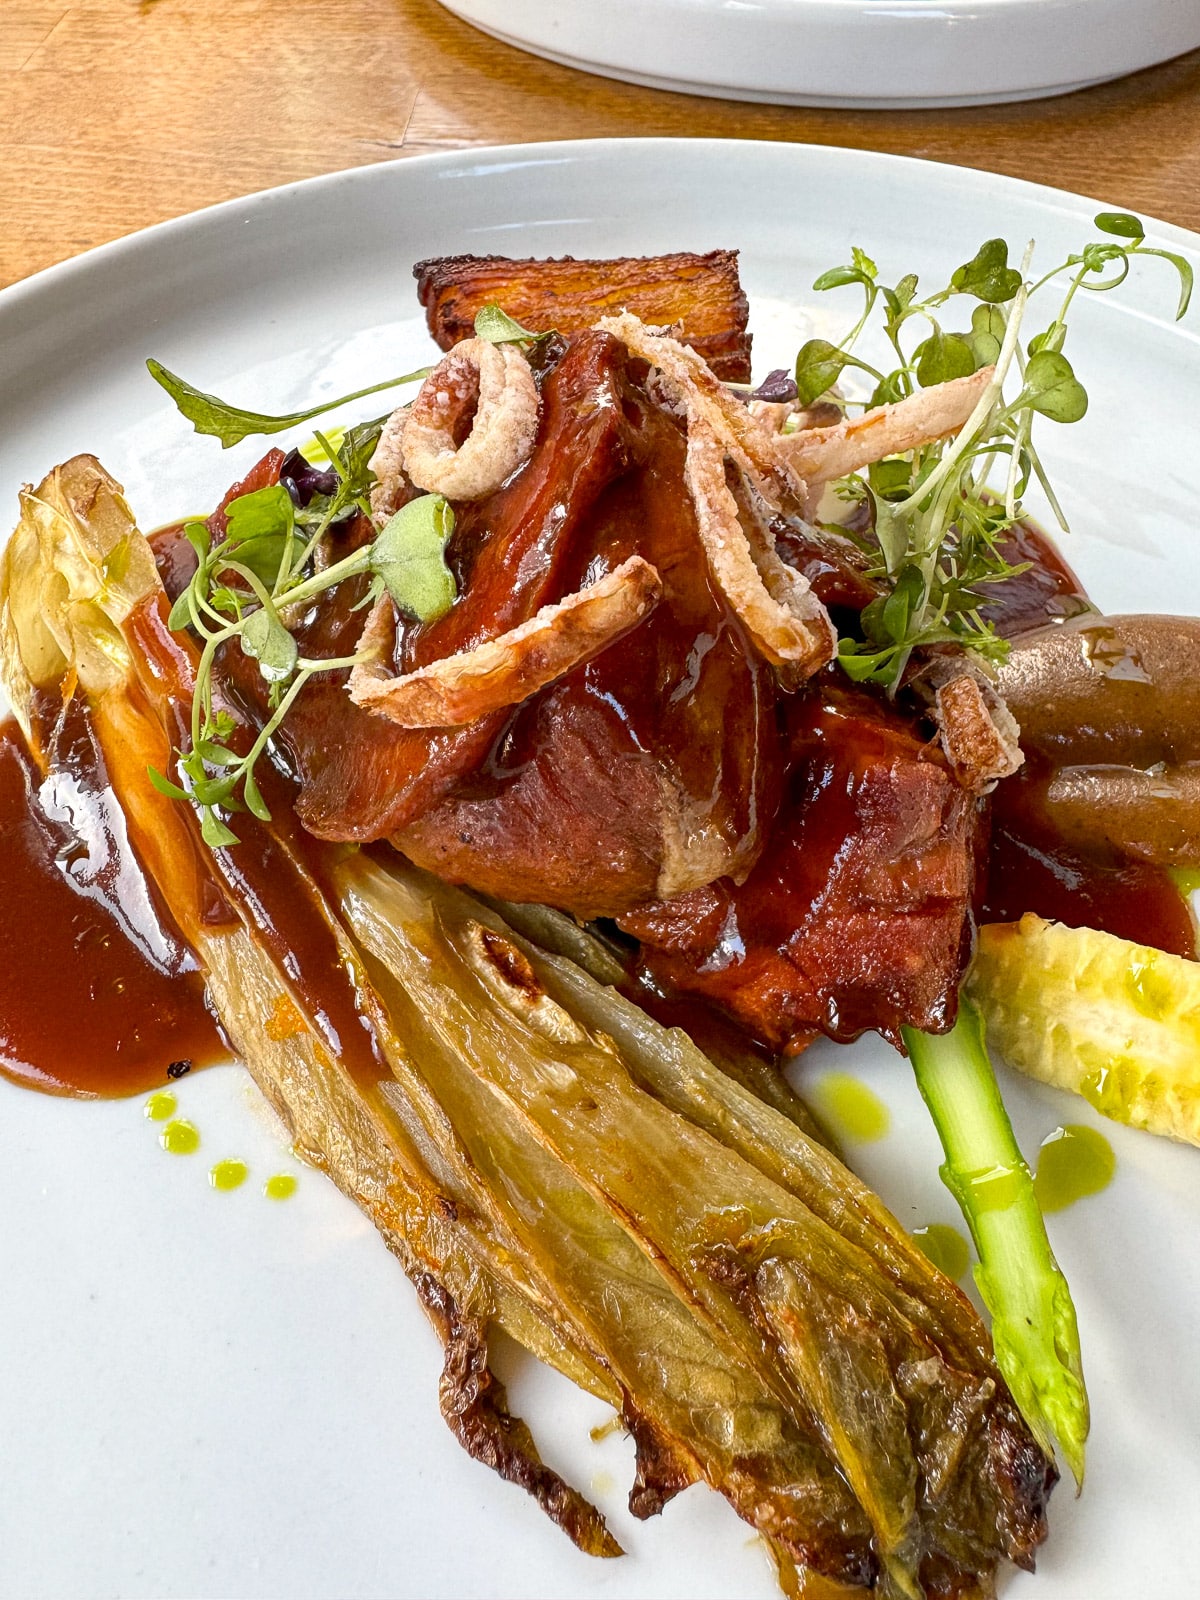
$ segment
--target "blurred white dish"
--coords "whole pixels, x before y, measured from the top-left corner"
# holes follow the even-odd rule
[[[445,7],[472,25],[521,49],[588,72],[678,92],[773,103],[838,107],[953,107],[1046,97],[1129,74],[1200,47],[1200,4],[1195,0],[602,0],[441,0]]]

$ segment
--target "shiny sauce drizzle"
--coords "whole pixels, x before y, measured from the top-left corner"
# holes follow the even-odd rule
[[[54,760],[45,774],[29,754],[15,722],[0,724],[0,880],[5,894],[0,930],[0,1074],[45,1092],[89,1098],[137,1094],[229,1054],[204,1000],[204,984],[193,955],[168,922],[131,849],[84,711],[79,707],[62,719]]]

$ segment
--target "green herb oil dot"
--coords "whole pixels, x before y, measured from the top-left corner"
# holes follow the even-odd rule
[[[159,1137],[162,1148],[167,1152],[181,1155],[194,1153],[200,1146],[200,1135],[198,1129],[191,1123],[181,1118],[167,1122]]]
[[[297,1186],[297,1179],[291,1174],[277,1174],[270,1177],[265,1183],[263,1192],[266,1197],[273,1200],[286,1200],[293,1194]]]
[[[861,1142],[872,1142],[883,1138],[889,1130],[890,1114],[887,1107],[872,1090],[848,1074],[832,1071],[804,1091],[819,1113],[831,1126],[831,1131],[844,1138]]]
[[[175,1095],[167,1090],[152,1094],[144,1103],[144,1114],[148,1119],[156,1121],[166,1121],[174,1115],[177,1108],[177,1101]]]
[[[1039,1156],[1034,1184],[1036,1194],[1044,1212],[1060,1211],[1086,1196],[1097,1194],[1108,1186],[1115,1172],[1116,1158],[1109,1141],[1099,1132],[1083,1125],[1068,1125],[1058,1129],[1043,1142]]]
[[[913,1234],[914,1241],[934,1266],[947,1277],[955,1281],[961,1280],[966,1274],[969,1263],[969,1247],[966,1239],[959,1230],[952,1226],[934,1223],[915,1230]]]
[[[228,1159],[217,1162],[209,1171],[209,1184],[216,1190],[226,1192],[238,1188],[247,1178],[249,1169],[245,1162],[235,1159]]]

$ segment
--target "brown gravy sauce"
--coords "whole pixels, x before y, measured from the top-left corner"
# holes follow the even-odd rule
[[[134,857],[84,714],[66,717],[55,762],[44,775],[28,753],[15,722],[0,724],[0,877],[4,894],[0,931],[0,1074],[45,1092],[89,1098],[137,1094],[229,1055],[205,1002],[203,981],[192,953],[172,929]]]

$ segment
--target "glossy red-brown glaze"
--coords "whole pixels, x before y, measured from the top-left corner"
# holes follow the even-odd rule
[[[879,585],[867,575],[868,560],[853,539],[833,529],[816,528],[797,520],[780,517],[772,523],[777,550],[782,559],[807,578],[815,595],[827,608],[860,611],[880,592]]]
[[[222,1059],[228,1052],[204,1003],[203,983],[189,948],[181,941],[138,863],[82,706],[74,705],[63,721],[44,774],[29,756],[14,722],[0,726],[0,881],[4,886],[4,915],[0,923],[0,1073],[46,1092],[88,1097],[131,1095],[163,1084],[173,1075]]]
[[[1010,638],[1093,609],[1081,583],[1050,536],[1031,521],[1016,524],[999,543],[1000,554],[1012,565],[1028,564],[1025,570],[997,584],[981,584],[978,591],[987,598],[980,615],[992,622],[1000,636]]]
[[[902,1023],[937,1031],[953,1022],[959,978],[970,946],[970,914],[981,820],[980,807],[956,784],[917,726],[872,696],[825,675],[820,684],[790,703],[788,719],[789,778],[785,801],[759,864],[740,888],[728,879],[621,919],[622,927],[643,941],[643,961],[651,979],[670,992],[702,994],[719,1003],[755,1037],[774,1048],[799,1049],[819,1030],[841,1040],[874,1028],[895,1039]]]

